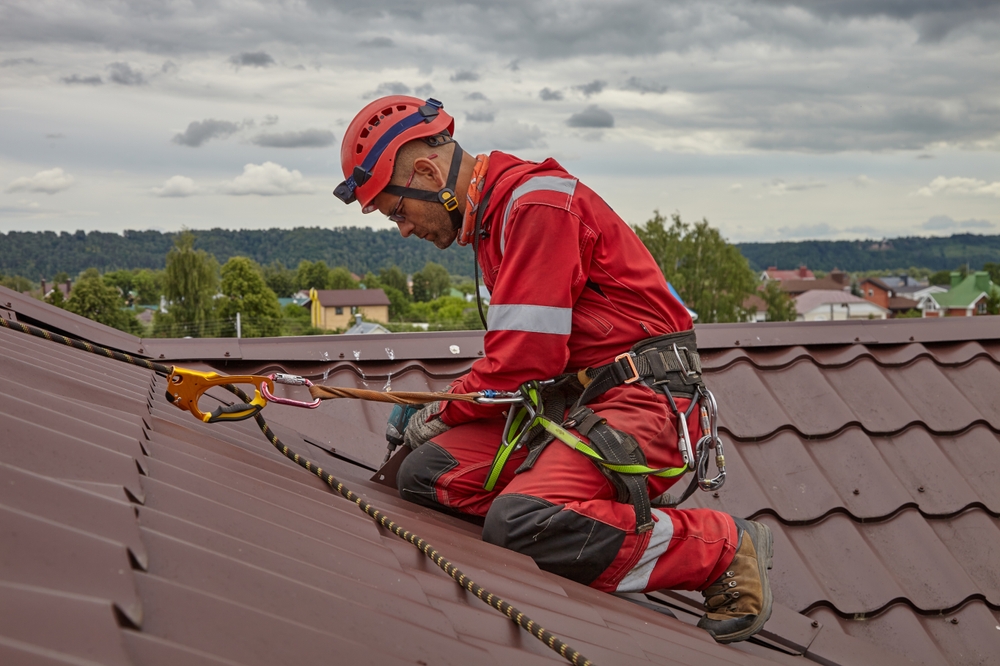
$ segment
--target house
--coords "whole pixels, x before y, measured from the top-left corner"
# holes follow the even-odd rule
[[[355,313],[355,323],[343,333],[347,335],[378,334],[388,334],[390,331],[376,322],[366,322],[362,321],[362,313]]]
[[[858,288],[861,293],[861,297],[884,308],[889,309],[889,300],[894,294],[893,289],[880,279],[881,278],[867,278],[858,284]]]
[[[989,273],[982,271],[968,274],[963,280],[959,272],[951,272],[951,289],[943,293],[931,293],[930,297],[938,307],[934,310],[925,310],[925,316],[974,316],[987,314],[987,301],[992,293],[996,297],[1000,297],[1000,287],[992,283]]]
[[[519,608],[598,664],[846,666],[912,664],[959,666],[995,663],[998,650],[996,553],[1000,543],[1000,407],[1000,328],[987,318],[918,321],[907,320],[703,325],[697,328],[706,382],[718,399],[730,478],[717,493],[696,492],[684,507],[710,507],[768,523],[775,535],[773,616],[753,641],[720,646],[693,625],[702,612],[697,592],[608,595],[540,570],[531,559],[481,541],[481,525],[402,501],[392,483],[405,448],[383,466],[388,405],[335,399],[311,410],[271,403],[262,412],[278,438],[457,564],[468,577]],[[277,451],[252,422],[204,424],[164,400],[165,380],[148,370],[0,327],[0,508],[5,548],[0,563],[0,663],[153,665],[386,664],[560,664],[559,656],[461,587],[421,554]],[[135,356],[233,374],[291,372],[331,386],[440,391],[483,354],[483,332],[466,331],[369,337],[321,336],[290,339],[139,339],[0,287],[0,317],[40,326]],[[277,384],[279,397],[308,400],[306,387]],[[204,402],[229,403],[233,396],[213,389]]]
[[[811,290],[840,290],[849,291],[851,282],[849,274],[838,270],[833,270],[826,277],[818,279],[814,278],[808,279],[787,279],[781,280],[780,284],[781,290],[793,297]]]
[[[791,270],[779,270],[774,265],[761,272],[760,277],[760,281],[765,282],[769,280],[811,280],[815,279],[815,274],[804,265],[800,265],[799,269]]]
[[[825,321],[867,319],[886,319],[889,313],[889,309],[872,303],[843,290],[810,290],[795,297],[796,306],[799,321]]]
[[[311,326],[328,330],[346,328],[352,324],[356,313],[362,314],[365,318],[380,322],[388,322],[390,302],[383,289],[310,290]]]

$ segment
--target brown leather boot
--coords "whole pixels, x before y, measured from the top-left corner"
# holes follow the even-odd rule
[[[703,592],[707,612],[697,624],[704,629],[719,643],[730,643],[748,639],[759,631],[770,617],[772,608],[772,596],[767,574],[772,565],[773,541],[770,529],[763,524],[734,517],[739,534],[739,542],[735,557],[725,572]]]

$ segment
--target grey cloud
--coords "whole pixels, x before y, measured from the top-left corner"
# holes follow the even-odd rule
[[[574,89],[580,91],[584,96],[589,97],[595,94],[601,93],[607,85],[606,81],[599,80],[595,80],[585,84],[574,86]]]
[[[511,151],[544,147],[544,133],[539,127],[515,121],[506,120],[487,125],[474,124],[463,128],[461,138],[462,147],[474,153],[496,150]]]
[[[0,61],[0,67],[10,67],[27,64],[39,64],[38,61],[33,58],[11,58]]]
[[[164,61],[161,67],[161,73],[165,74],[169,74],[177,72],[179,68],[173,61],[169,60]]]
[[[212,119],[191,122],[183,133],[178,133],[172,138],[172,142],[181,145],[192,147],[197,147],[214,138],[225,138],[242,129],[240,124],[228,121]]]
[[[269,126],[277,124],[279,120],[278,116],[273,114],[265,115],[264,119],[261,124],[265,126]]]
[[[481,92],[472,92],[465,96],[465,99],[469,101],[478,101],[489,102],[488,98]]]
[[[398,81],[392,82],[384,82],[379,84],[373,92],[364,94],[365,97],[377,97],[391,95],[405,95],[410,94],[411,90],[409,86]]]
[[[413,92],[415,96],[422,97],[427,97],[433,94],[434,90],[433,86],[429,83],[426,83],[419,86],[415,87]]]
[[[110,80],[121,85],[132,86],[140,86],[146,83],[144,76],[140,71],[134,70],[126,63],[122,62],[116,62],[109,65],[108,66]]]
[[[395,46],[395,42],[390,38],[382,36],[376,37],[359,42],[359,46],[371,48],[391,48]]]
[[[934,159],[935,157],[934,155],[924,153],[926,154],[920,154],[916,156],[916,159],[921,160]]]
[[[480,80],[480,74],[470,70],[461,70],[454,73],[449,79],[453,82],[472,82]]]
[[[61,133],[49,133],[44,136],[49,139],[60,139],[65,138],[65,135]]]
[[[259,146],[279,148],[326,147],[334,143],[335,137],[333,133],[327,130],[315,129],[309,129],[297,132],[293,131],[278,133],[262,133],[251,139],[252,143]]]
[[[553,90],[547,87],[545,87],[539,92],[539,96],[542,101],[561,101],[564,96],[562,92],[557,90]]]
[[[100,85],[104,82],[101,77],[97,75],[82,77],[76,74],[67,77],[63,77],[61,80],[68,85],[75,85],[79,84],[84,85]]]
[[[229,61],[237,67],[246,66],[262,68],[276,64],[274,58],[266,52],[260,51],[256,52],[244,52],[230,57]]]
[[[475,122],[492,123],[495,119],[495,113],[491,111],[478,111],[474,112],[466,112],[466,120],[470,122]]]
[[[624,89],[638,92],[641,94],[665,94],[668,90],[667,84],[660,84],[646,81],[632,75],[622,86]]]
[[[595,105],[591,105],[581,112],[571,115],[566,124],[571,127],[584,128],[610,128],[614,126],[614,118],[611,113]]]
[[[919,226],[922,230],[939,231],[965,229],[992,229],[996,227],[995,223],[982,219],[970,219],[961,221],[957,221],[946,215],[937,215],[932,217]]]
[[[810,238],[830,236],[840,232],[839,230],[826,223],[818,223],[809,225],[803,225],[795,227],[782,227],[776,230],[780,236],[792,238]]]

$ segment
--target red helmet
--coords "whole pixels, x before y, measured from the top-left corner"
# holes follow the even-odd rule
[[[395,95],[381,98],[368,104],[355,116],[344,135],[341,150],[342,167],[345,179],[334,191],[335,196],[348,204],[356,200],[360,202],[365,213],[371,212],[370,203],[390,182],[397,152],[402,145],[412,140],[436,135],[447,131],[450,135],[454,129],[454,119],[443,110],[443,104],[431,97],[425,101],[409,96]]]

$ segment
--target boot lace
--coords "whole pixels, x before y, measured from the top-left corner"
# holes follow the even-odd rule
[[[735,571],[726,571],[720,578],[703,592],[705,599],[705,607],[708,612],[716,612],[723,610],[730,612],[737,612],[736,600],[740,597],[740,592],[736,588]]]

